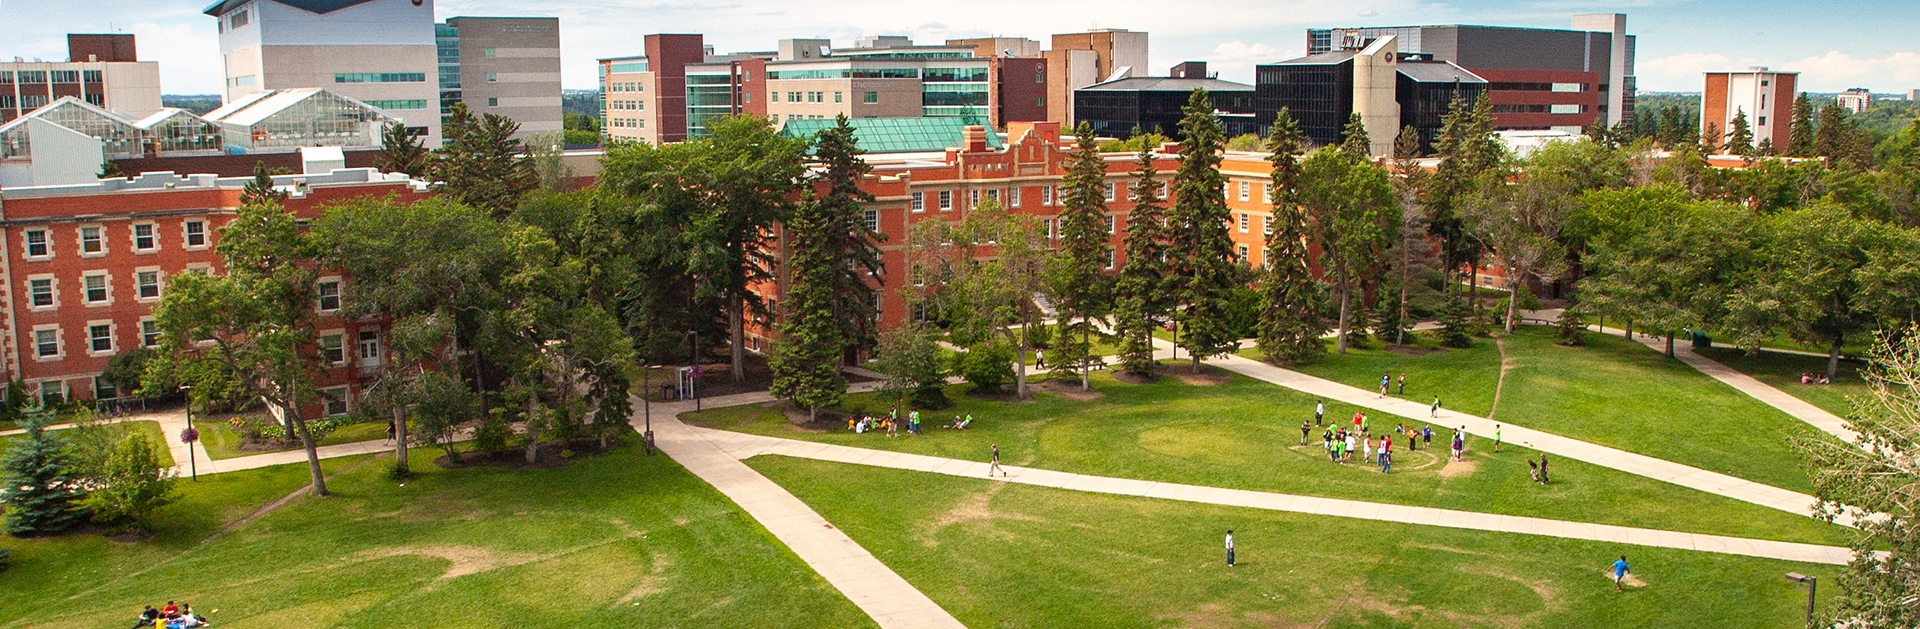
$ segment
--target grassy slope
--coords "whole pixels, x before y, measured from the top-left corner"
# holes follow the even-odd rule
[[[1413,351],[1425,353],[1410,354],[1388,349],[1378,343],[1367,349],[1350,348],[1347,355],[1334,354],[1330,349],[1326,357],[1315,363],[1293,367],[1298,371],[1369,391],[1377,391],[1380,376],[1383,372],[1392,374],[1395,380],[1393,395],[1429,404],[1435,396],[1440,396],[1445,408],[1484,417],[1492,403],[1500,365],[1499,351],[1492,339],[1475,339],[1471,349],[1443,349],[1422,335]],[[1408,382],[1405,395],[1398,394],[1397,381],[1404,373]]]
[[[1767,352],[1752,357],[1735,348],[1716,347],[1699,351],[1705,356],[1838,416],[1845,417],[1853,411],[1848,396],[1865,396],[1870,392],[1859,374],[1861,362],[1840,361],[1838,374],[1830,385],[1802,385],[1799,379],[1802,373],[1824,374],[1827,364],[1826,358]]]
[[[1834,568],[1714,554],[1290,514],[1148,499],[1107,496],[908,472],[890,473],[888,483],[850,482],[865,473],[857,466],[761,456],[748,463],[785,486],[970,627],[1614,627],[1647,626],[1728,627],[1795,626],[1802,618],[1804,595],[1778,576],[1788,570],[1829,575]],[[1617,593],[1604,570],[1622,552],[1648,586]],[[1239,566],[1228,570],[1222,563],[1221,535],[1228,527],[1236,530]]]
[[[200,430],[202,442],[210,459],[219,460],[286,450],[299,449],[297,445],[281,450],[239,450],[243,437],[227,423],[222,421],[205,421],[195,420],[193,425]],[[351,424],[334,431],[317,442],[317,447],[374,440],[384,440],[386,436],[386,423],[377,421]]]
[[[629,448],[557,469],[513,471],[489,468],[448,471],[421,464],[422,475],[401,485],[384,479],[385,459],[328,460],[334,496],[318,500],[305,496],[216,540],[202,541],[256,507],[296,490],[305,482],[304,466],[295,465],[205,477],[198,483],[182,483],[182,503],[161,510],[154,539],[130,545],[91,535],[0,542],[15,549],[12,569],[0,573],[0,627],[119,626],[145,603],[186,600],[223,627],[471,627],[536,626],[863,627],[872,623],[722,496],[663,456],[648,457]]]
[[[775,436],[984,461],[989,444],[998,444],[1010,464],[1091,474],[1666,529],[1832,544],[1846,541],[1845,531],[1802,517],[1563,458],[1554,463],[1556,483],[1545,488],[1530,482],[1525,459],[1538,454],[1510,446],[1498,454],[1474,449],[1475,472],[1443,479],[1430,450],[1400,452],[1392,475],[1358,464],[1331,464],[1318,444],[1299,447],[1299,422],[1312,418],[1313,397],[1234,375],[1224,386],[1196,387],[1169,377],[1150,385],[1125,385],[1100,372],[1093,380],[1105,398],[1085,403],[1046,392],[1028,404],[972,399],[953,391],[960,404],[954,409],[923,414],[926,436],[891,439],[879,434],[801,430],[786,421],[778,410],[751,405],[682,416],[697,425]],[[934,427],[953,415],[968,413],[977,418],[973,428],[962,433]],[[1355,408],[1329,402],[1328,419],[1351,417]],[[881,410],[870,394],[850,397],[850,404]],[[1391,424],[1374,423],[1376,429],[1391,430]]]

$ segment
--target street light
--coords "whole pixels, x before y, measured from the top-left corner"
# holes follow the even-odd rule
[[[191,393],[192,385],[181,385],[180,389],[185,393],[186,399],[185,413],[186,417],[186,427],[180,436],[187,446],[190,465],[190,474],[193,481],[197,482],[197,458],[194,454],[193,449],[194,444],[199,441],[199,431],[193,426],[191,418],[191,406],[192,402]]]
[[[689,335],[691,339],[690,372],[689,371],[688,389],[696,404],[696,413],[702,409],[697,384],[700,373],[700,365],[698,359],[698,330],[690,330]]]
[[[643,435],[643,449],[647,455],[651,455],[653,450],[653,434],[651,430],[650,417],[650,373],[654,366],[646,364],[643,368],[643,382],[642,393],[645,427]]]
[[[1815,608],[1815,594],[1817,591],[1817,577],[1790,572],[1785,575],[1785,579],[1798,583],[1803,583],[1807,585],[1808,592],[1807,609],[1807,624],[1810,628],[1813,624],[1813,619]]]

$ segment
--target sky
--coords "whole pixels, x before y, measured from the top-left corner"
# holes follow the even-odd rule
[[[841,47],[868,35],[911,35],[917,43],[934,44],[950,38],[996,35],[1048,40],[1048,35],[1102,27],[1150,32],[1150,72],[1156,76],[1182,61],[1205,60],[1224,79],[1252,84],[1254,65],[1301,56],[1307,27],[1467,24],[1568,28],[1574,13],[1627,12],[1629,32],[1638,36],[1637,73],[1641,90],[1700,92],[1703,72],[1760,66],[1800,71],[1804,91],[1835,92],[1855,87],[1902,94],[1920,86],[1920,0],[1625,0],[1609,3],[1568,0],[946,0],[434,0],[439,18],[467,15],[547,15],[561,18],[565,88],[594,89],[595,59],[639,53],[644,33],[702,33],[719,52],[772,49],[779,38],[828,37]],[[0,0],[0,58],[64,60],[66,32],[131,32],[137,36],[140,58],[159,62],[166,94],[218,93],[222,81],[214,20],[201,12],[212,0]]]

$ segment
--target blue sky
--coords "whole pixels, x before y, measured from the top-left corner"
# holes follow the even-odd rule
[[[1575,0],[1455,0],[951,0],[436,0],[438,15],[553,15],[561,18],[567,88],[592,88],[594,58],[637,53],[643,33],[700,32],[721,51],[771,49],[775,40],[790,37],[829,37],[842,46],[866,34],[907,34],[926,44],[952,37],[1003,35],[1047,40],[1049,34],[1098,27],[1149,31],[1153,73],[1185,60],[1207,60],[1223,79],[1252,82],[1252,65],[1299,56],[1307,27],[1432,24],[1482,24],[1567,28],[1574,13],[1625,12],[1638,42],[1637,72],[1642,90],[1699,91],[1702,72],[1759,65],[1801,71],[1804,90],[1832,92],[1854,87],[1901,93],[1920,86],[1920,0],[1837,0],[1825,2],[1776,0],[1625,0],[1608,4]],[[64,33],[121,31],[138,34],[141,57],[161,62],[164,91],[171,93],[214,93],[221,81],[214,23],[200,13],[209,0],[0,0],[0,58],[65,58]]]

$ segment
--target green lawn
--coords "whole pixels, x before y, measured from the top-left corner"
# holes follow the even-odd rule
[[[891,439],[879,434],[856,435],[844,430],[807,431],[788,423],[778,409],[750,405],[682,415],[696,425],[790,438],[983,461],[990,444],[999,444],[1008,463],[1080,473],[1634,526],[1840,545],[1847,539],[1844,529],[1806,518],[1563,458],[1555,461],[1555,483],[1545,488],[1531,482],[1525,459],[1538,454],[1510,446],[1498,454],[1473,447],[1473,472],[1440,474],[1441,464],[1427,452],[1400,451],[1394,474],[1382,475],[1373,467],[1330,463],[1318,443],[1301,448],[1299,422],[1311,419],[1314,397],[1235,375],[1219,386],[1193,386],[1170,376],[1150,385],[1126,385],[1102,371],[1092,377],[1103,398],[1084,402],[1042,391],[1031,404],[981,400],[962,395],[963,385],[948,389],[959,403],[954,409],[923,413],[925,436]],[[977,419],[971,430],[957,432],[936,427],[957,414],[971,414]],[[850,396],[848,405],[882,412],[872,394]],[[1328,420],[1350,418],[1356,408],[1329,402]],[[1390,431],[1393,423],[1380,417],[1373,428]]]
[[[1800,624],[1806,595],[1780,576],[1789,570],[1828,578],[1839,568],[1726,555],[1378,522],[1086,493],[910,472],[888,472],[889,483],[859,482],[867,474],[859,466],[758,456],[748,463],[794,493],[969,627],[1786,627]],[[1643,586],[1616,593],[1606,567],[1623,553]],[[1224,568],[1220,538],[1226,529],[1235,529],[1239,566]],[[1823,587],[1823,610],[1833,590]]]
[[[243,437],[226,422],[215,420],[197,420],[192,423],[201,433],[201,441],[209,459],[218,460],[301,448],[297,445],[277,450],[239,450]],[[346,425],[316,442],[317,447],[374,440],[384,440],[386,436],[386,423],[375,421]]]
[[[448,471],[416,463],[421,475],[402,484],[387,480],[385,458],[329,459],[333,497],[301,498],[223,535],[215,534],[255,508],[299,489],[307,480],[303,464],[203,477],[198,483],[182,482],[182,501],[159,512],[157,535],[149,541],[125,544],[93,535],[27,540],[0,538],[0,546],[13,548],[12,568],[0,574],[0,627],[124,627],[142,605],[184,600],[225,628],[355,627],[872,627],[869,620],[728,500],[664,456],[645,456],[630,448],[555,469],[513,471],[493,468]]]
[[[107,428],[123,434],[130,430],[142,432],[154,446],[160,465],[171,466],[175,463],[168,449],[169,437],[163,433],[158,423],[154,421],[135,421],[106,424]],[[24,440],[27,436],[21,435],[0,436],[0,453],[4,453],[15,440]],[[56,434],[62,433],[65,429],[50,431]]]
[[[1391,349],[1391,344],[1372,343],[1368,348],[1349,348],[1347,355],[1333,354],[1331,340],[1327,356],[1314,363],[1291,367],[1297,371],[1369,391],[1377,391],[1381,373],[1391,373],[1395,381],[1393,395],[1428,404],[1436,395],[1440,397],[1445,408],[1484,417],[1491,406],[1500,367],[1500,352],[1492,339],[1474,339],[1472,347],[1467,349],[1444,349],[1423,335],[1410,335],[1419,340],[1404,349]],[[1404,395],[1398,392],[1398,379],[1404,373],[1407,383]],[[1257,348],[1243,354],[1259,359]]]
[[[1845,417],[1852,412],[1849,396],[1866,396],[1870,392],[1859,373],[1862,362],[1841,360],[1836,378],[1828,385],[1801,384],[1799,376],[1803,373],[1824,374],[1828,361],[1824,358],[1762,351],[1758,356],[1750,356],[1737,348],[1715,347],[1697,351],[1703,355],[1838,416]]]

